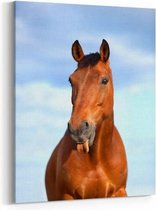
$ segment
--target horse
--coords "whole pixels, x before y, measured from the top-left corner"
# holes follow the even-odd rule
[[[119,197],[123,197],[127,196],[126,187],[128,171],[126,153],[123,142],[119,133],[114,124],[114,113],[113,109],[114,99],[114,92],[112,74],[109,61],[110,49],[108,42],[103,39],[100,48],[99,52],[89,54],[85,55],[81,46],[78,40],[75,41],[72,46],[72,55],[77,63],[76,70],[70,75],[69,79],[72,89],[72,98],[71,96],[72,107],[71,118],[67,124],[67,128],[63,137],[56,147],[47,164],[45,176],[45,184],[48,201],[57,200],[66,200],[83,199],[96,198]]]

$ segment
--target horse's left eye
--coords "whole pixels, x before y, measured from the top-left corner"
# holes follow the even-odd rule
[[[101,82],[104,86],[105,85],[108,83],[109,79],[108,77],[104,77],[104,79],[103,77]]]

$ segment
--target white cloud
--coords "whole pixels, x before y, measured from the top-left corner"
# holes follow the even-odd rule
[[[142,84],[136,84],[130,85],[121,89],[115,90],[114,100],[115,104],[114,106],[115,114],[115,118],[116,122],[122,131],[122,132],[126,138],[131,139],[129,138],[140,139],[152,138],[154,133],[154,126],[152,122],[154,119],[154,99],[155,95],[154,90],[154,86],[150,82],[146,83],[146,82]]]
[[[36,37],[35,28],[33,30],[32,25],[31,25],[24,20],[23,18],[17,17],[16,18],[16,47],[25,45],[24,46],[25,49],[29,48],[33,51],[39,52],[43,54],[43,56],[46,55],[46,58],[55,59],[63,59],[64,57],[64,55],[66,55],[65,59],[70,59],[71,57],[69,52],[65,49],[64,42],[60,42],[63,44],[61,46],[54,43],[53,32],[53,26],[51,26],[50,24],[49,29],[45,37],[42,37],[42,35]],[[38,66],[38,63],[35,63],[34,58],[31,60],[26,60],[25,63],[31,63]],[[51,45],[48,43],[52,43]],[[27,46],[27,48],[26,48],[25,46]],[[22,60],[18,61],[21,62],[21,61]],[[44,29],[43,27],[42,30]]]
[[[46,150],[50,152],[54,149],[54,147],[59,141],[62,136],[63,136],[67,126],[67,123],[70,117],[71,109],[71,101],[70,97],[71,93],[71,90],[67,88],[59,88],[50,85],[46,83],[31,83],[33,84],[17,85],[16,88],[16,131],[17,153],[18,161],[27,159],[26,153],[29,153],[30,149],[35,150],[36,145],[38,145],[39,150],[33,154],[39,155],[39,151],[43,156]],[[23,156],[23,145],[25,145],[25,151],[24,149],[25,156]],[[46,149],[42,151],[43,147],[43,143]],[[39,158],[35,156],[34,160]]]
[[[114,112],[115,124],[119,131],[124,143],[126,151],[128,163],[128,176],[127,191],[129,196],[136,195],[143,195],[153,193],[154,187],[153,188],[154,180],[154,145],[155,139],[154,116],[155,109],[154,100],[155,95],[154,90],[150,83],[146,84],[131,85],[125,88],[116,90],[115,93],[115,103]]]
[[[16,88],[16,92],[17,104],[19,111],[21,107],[21,109],[29,108],[36,109],[34,108],[49,110],[47,111],[53,110],[63,112],[69,111],[71,107],[71,102],[70,104],[71,98],[71,89],[69,88],[61,88],[53,86],[47,83],[43,83],[35,82],[37,83],[25,84],[17,85]]]
[[[130,40],[128,43],[128,39],[126,40],[122,39],[114,36],[115,37],[110,37],[110,42],[112,46],[114,52],[117,56],[121,57],[122,61],[132,66],[134,65],[138,67],[139,66],[143,67],[141,68],[137,68],[141,70],[142,72],[144,68],[145,70],[145,67],[153,65],[154,67],[154,55],[148,53],[142,49],[137,48],[137,45],[136,47],[132,46],[132,47],[130,46],[131,42]]]
[[[131,35],[124,34],[126,35],[111,34],[105,33],[107,34],[100,34],[102,33],[95,34],[91,34],[83,33],[79,36],[83,43],[92,44],[93,44],[97,47],[97,51],[101,43],[103,38],[105,38],[108,42],[110,46],[111,50],[111,55],[112,53],[113,57],[117,56],[117,58],[121,58],[120,63],[126,63],[126,64],[132,66],[141,67],[143,68],[138,68],[138,70],[142,71],[146,68],[144,67],[150,66],[148,67],[154,66],[155,58],[154,60],[154,55],[149,53],[142,49],[138,48],[135,46],[131,45],[132,40],[130,39],[134,38],[129,36]]]
[[[64,134],[70,116],[71,108],[71,104],[70,100],[71,90],[67,88],[58,88],[49,84],[45,83],[32,83],[30,84],[16,85],[16,191],[17,201],[20,202],[41,201],[46,199],[44,182],[45,170],[48,160],[50,157],[53,150]],[[34,186],[39,186],[40,192],[38,195],[36,190],[34,190]],[[38,177],[39,178],[34,180],[34,177]]]

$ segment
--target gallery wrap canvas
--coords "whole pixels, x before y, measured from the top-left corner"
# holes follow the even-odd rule
[[[17,1],[15,5],[15,87],[16,97],[15,176],[15,203],[42,202],[71,199],[101,198],[127,196],[139,196],[155,194],[155,155],[154,106],[155,94],[154,90],[155,80],[155,30],[154,26],[155,10],[151,9],[66,4],[25,2]],[[107,104],[106,116],[99,119],[107,120],[111,116],[113,129],[117,129],[121,137],[120,146],[116,142],[112,145],[114,149],[106,152],[106,137],[101,140],[101,147],[97,141],[99,120],[94,120],[99,110],[104,110]],[[111,87],[113,91],[108,100],[105,95]],[[52,164],[48,169],[48,164],[52,153]],[[98,97],[103,97],[101,102],[95,102]],[[59,144],[62,137],[66,143]],[[107,126],[100,132],[106,133]],[[95,147],[99,148],[95,156]],[[109,109],[113,115],[107,114]],[[86,110],[83,114],[81,109]],[[125,149],[120,150],[119,146]],[[96,75],[96,71],[101,72]],[[110,133],[114,136],[118,134]],[[124,193],[120,192],[124,189]]]

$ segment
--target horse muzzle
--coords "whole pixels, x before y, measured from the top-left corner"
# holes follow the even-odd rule
[[[68,129],[70,134],[72,138],[76,143],[77,144],[77,148],[78,152],[84,153],[88,153],[90,148],[90,146],[92,146],[94,141],[95,135],[95,127],[94,125],[87,122],[88,121],[84,121],[80,124],[79,128],[75,129],[73,127],[71,123],[69,121],[68,125]]]

